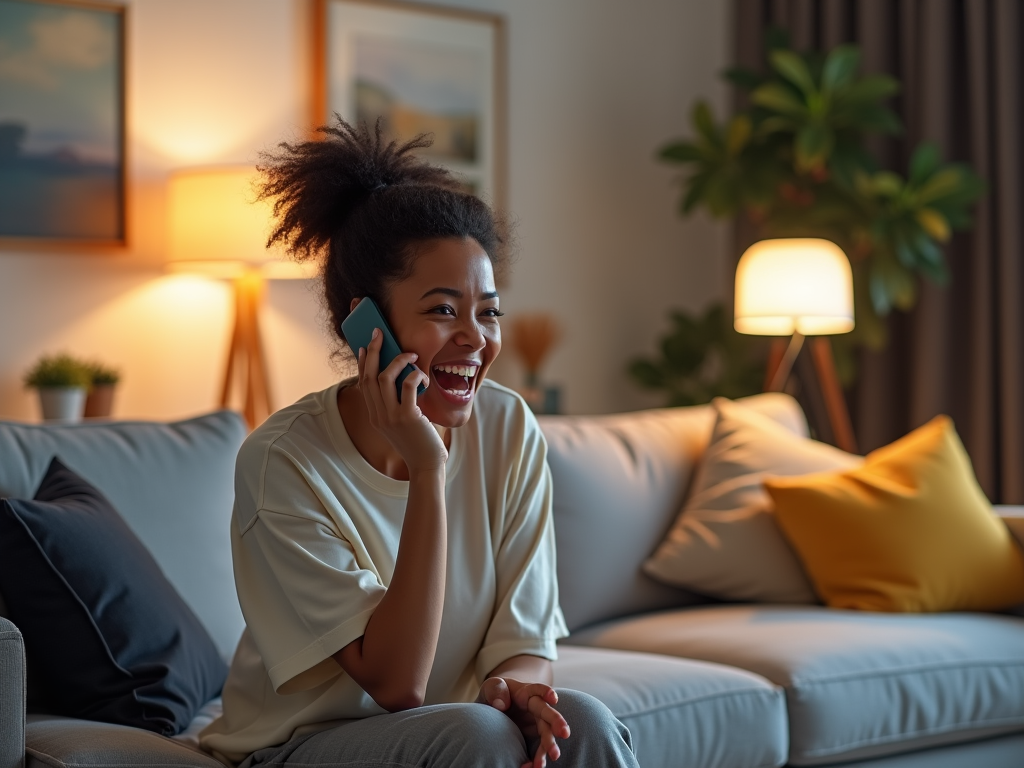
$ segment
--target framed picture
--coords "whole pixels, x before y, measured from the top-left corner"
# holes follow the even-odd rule
[[[325,125],[335,112],[351,123],[365,122],[372,127],[379,117],[387,136],[403,141],[424,133],[432,134],[433,144],[419,153],[426,159],[450,169],[470,191],[502,208],[505,200],[505,80],[504,26],[501,16],[386,0],[316,0],[314,15],[314,124]]]
[[[68,0],[0,0],[0,247],[31,245],[116,246],[125,244],[125,169],[124,6]]]

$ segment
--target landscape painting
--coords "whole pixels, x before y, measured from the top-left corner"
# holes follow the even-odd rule
[[[83,3],[0,0],[0,238],[64,244],[73,243],[117,244],[124,243],[124,171],[123,6]]]
[[[349,122],[375,126],[379,120],[386,137],[403,141],[428,133],[433,143],[419,153],[451,171],[467,191],[500,204],[503,193],[503,30],[500,16],[390,1],[358,0],[318,0],[317,46],[321,52],[314,77],[317,100],[316,121],[322,125],[336,112]]]
[[[423,154],[469,163],[477,161],[484,92],[480,53],[471,48],[446,47],[372,36],[356,35],[353,40],[355,89],[355,118],[373,126],[379,117],[386,132],[401,140],[407,140],[423,133],[432,133],[434,142]]]

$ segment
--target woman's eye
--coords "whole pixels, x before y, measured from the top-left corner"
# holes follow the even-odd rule
[[[504,316],[504,313],[495,308],[490,308],[481,312],[482,316],[493,318],[498,318]]]
[[[454,316],[455,314],[454,309],[448,305],[441,305],[432,309],[431,312],[439,314],[450,315]]]

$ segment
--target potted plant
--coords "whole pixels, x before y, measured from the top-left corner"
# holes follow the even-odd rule
[[[84,408],[84,417],[89,418],[108,418],[112,415],[114,398],[116,386],[120,380],[120,371],[96,361],[89,362],[86,366],[90,376],[90,386]]]
[[[970,227],[969,209],[985,186],[969,167],[944,162],[935,146],[922,143],[911,152],[906,175],[882,167],[870,150],[869,138],[900,133],[900,120],[884,103],[900,89],[897,80],[885,75],[860,73],[859,48],[844,44],[827,53],[791,51],[786,34],[774,29],[766,36],[767,66],[763,73],[733,68],[724,76],[748,94],[748,105],[719,123],[706,103],[698,101],[693,110],[694,137],[671,142],[660,150],[659,157],[686,169],[681,211],[685,216],[702,207],[716,218],[745,217],[758,237],[821,237],[837,243],[850,258],[854,273],[857,325],[854,332],[840,339],[840,376],[848,382],[852,377],[852,344],[881,348],[887,339],[884,318],[892,309],[909,310],[915,303],[921,277],[942,284],[949,278],[942,247],[954,231]]]
[[[86,396],[91,382],[89,371],[82,362],[67,354],[63,353],[40,358],[24,377],[24,386],[38,390],[43,419],[70,422],[78,422],[82,418]]]

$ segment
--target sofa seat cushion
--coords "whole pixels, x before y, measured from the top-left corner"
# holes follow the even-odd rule
[[[27,768],[46,766],[53,768],[143,768],[150,766],[185,768],[224,768],[221,763],[207,755],[178,741],[136,728],[82,720],[41,715],[31,715],[27,718],[26,737]]]
[[[560,645],[558,660],[554,662],[554,685],[587,692],[605,703],[617,718],[629,728],[639,763],[646,768],[678,768],[682,766],[713,766],[717,768],[761,768],[785,764],[788,740],[784,699],[781,690],[758,675],[716,664],[655,655]]]
[[[669,611],[597,625],[572,635],[569,643],[663,654],[731,665],[760,675],[785,689],[790,733],[790,764],[819,765],[882,756],[1024,730],[1024,620],[1012,616],[982,614],[897,615],[842,611],[818,607],[746,606],[719,606]]]

